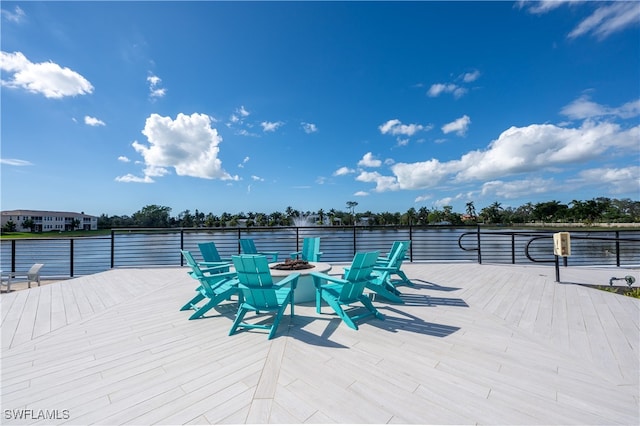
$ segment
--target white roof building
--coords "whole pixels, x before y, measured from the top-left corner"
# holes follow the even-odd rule
[[[83,212],[79,213],[75,212],[45,211],[39,210],[5,210],[1,212],[1,220],[0,225],[3,229],[7,223],[11,221],[16,225],[16,231],[21,232],[28,232],[33,231],[30,227],[23,226],[24,222],[32,221],[34,232],[66,231],[77,230],[98,230],[97,224],[98,218],[97,216],[88,215]]]

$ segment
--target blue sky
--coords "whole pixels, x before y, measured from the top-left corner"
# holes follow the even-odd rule
[[[331,210],[346,210],[347,201],[357,201],[356,212],[405,212],[410,208],[451,206],[460,213],[471,200],[478,211],[496,201],[504,207],[555,200],[566,203],[600,197],[640,199],[640,3],[631,2],[137,2],[1,2],[1,208],[82,211],[88,214],[129,215],[150,204],[172,207],[172,216],[186,210],[219,213]]]

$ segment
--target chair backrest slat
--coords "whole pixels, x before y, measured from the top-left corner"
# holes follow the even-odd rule
[[[232,256],[232,261],[238,277],[240,288],[247,303],[257,308],[270,308],[278,306],[278,302],[275,289],[266,256],[260,255],[243,254],[241,255]]]
[[[344,278],[348,283],[343,286],[339,300],[343,303],[351,303],[356,301],[361,296],[365,286],[369,280],[379,254],[378,250],[373,252],[360,252],[355,255],[351,265],[348,270]]]
[[[198,243],[199,249],[204,261],[207,262],[220,262],[221,258],[214,242],[207,242],[203,243]]]
[[[262,255],[237,255],[231,257],[240,283],[248,287],[259,288],[268,288],[273,286],[273,281],[266,256]]]
[[[253,240],[254,239],[242,239],[238,240],[240,241],[241,250],[243,254],[258,254],[257,249]]]
[[[320,243],[320,237],[308,237],[303,239],[302,259],[306,261],[315,262],[319,261]]]

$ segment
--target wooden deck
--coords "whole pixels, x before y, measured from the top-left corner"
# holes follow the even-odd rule
[[[118,269],[0,296],[2,312],[1,400],[2,424],[251,424],[270,423],[541,424],[640,425],[640,300],[572,284],[607,284],[610,276],[638,275],[638,270],[562,268],[561,283],[556,283],[553,267],[409,263],[403,268],[417,286],[403,289],[406,305],[394,305],[379,299],[374,301],[387,320],[365,319],[357,332],[344,326],[326,306],[319,316],[311,304],[296,306],[296,319],[284,318],[275,339],[268,341],[264,332],[255,330],[227,336],[236,307],[232,301],[199,320],[187,321],[189,313],[178,310],[193,294],[196,284],[182,268]]]

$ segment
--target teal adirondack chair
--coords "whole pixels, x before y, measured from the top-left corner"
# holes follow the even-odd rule
[[[254,239],[239,239],[240,243],[241,249],[242,254],[247,254],[260,255],[271,256],[273,262],[277,262],[278,258],[279,252],[273,251],[258,251],[253,240]]]
[[[380,256],[377,260],[376,264],[386,265],[390,261],[393,256],[393,255],[398,248],[403,242],[404,241],[394,241],[390,250],[387,254],[386,256]]]
[[[301,251],[294,252],[289,255],[293,259],[300,259],[305,261],[314,262],[320,262],[320,257],[324,253],[320,251],[320,237],[309,237],[303,239],[303,246]]]
[[[264,329],[269,330],[268,339],[272,339],[276,332],[287,305],[291,307],[291,318],[294,318],[294,293],[300,273],[292,273],[276,284],[273,281],[266,256],[262,255],[244,255],[232,256],[233,265],[236,271],[242,298],[235,320],[228,335],[235,334],[238,328],[251,329]],[[243,322],[245,315],[250,311],[259,312],[275,312],[275,316],[271,325],[260,323],[251,323]]]
[[[373,281],[376,283],[384,283],[386,288],[396,294],[400,294],[397,288],[399,286],[415,286],[401,269],[402,264],[405,259],[410,246],[411,241],[397,241],[389,254],[389,260],[385,262],[381,262],[379,259],[374,269],[373,275],[377,278]],[[391,279],[395,274],[401,279]]]
[[[189,320],[201,318],[205,313],[225,300],[229,299],[238,292],[236,276],[236,272],[228,272],[229,265],[225,264],[215,267],[210,267],[204,272],[200,267],[195,260],[191,252],[182,249],[181,252],[191,270],[189,274],[201,284],[196,290],[197,294],[179,310],[181,311],[190,310],[196,310],[190,317]],[[198,305],[202,300],[207,300],[204,304]],[[220,271],[214,274],[215,269]]]
[[[362,293],[369,280],[379,253],[378,251],[357,253],[343,278],[316,272],[311,272],[316,290],[316,312],[321,314],[321,304],[323,299],[349,327],[356,330],[358,329],[356,321],[373,314],[378,319],[384,320],[385,316],[378,311],[367,296]],[[364,313],[356,316],[349,316],[343,306],[350,306],[358,301],[368,310]]]
[[[231,258],[225,259],[221,258],[214,241],[209,242],[198,243],[199,250],[201,254],[204,261],[197,264],[202,267],[219,266],[225,264],[230,266],[231,262]]]

